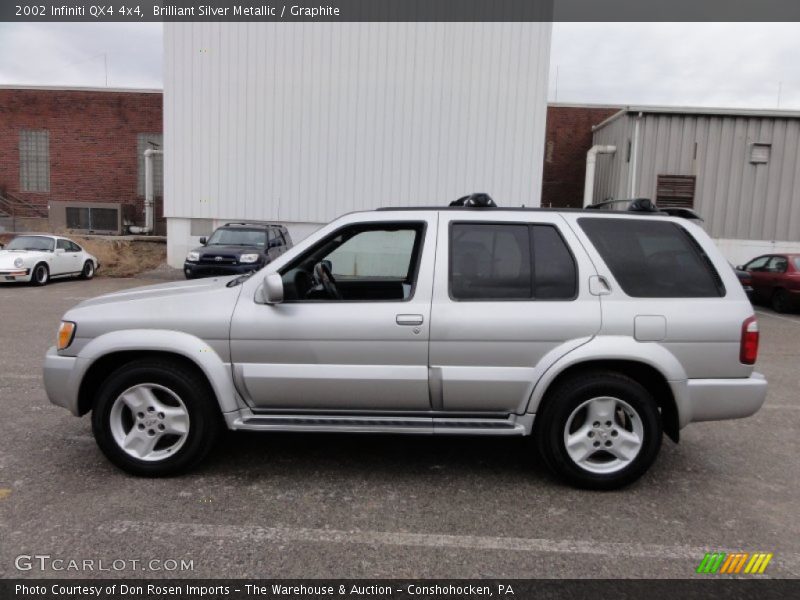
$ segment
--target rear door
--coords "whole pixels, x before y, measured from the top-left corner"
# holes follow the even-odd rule
[[[435,410],[470,413],[523,413],[535,383],[555,356],[560,356],[591,338],[600,327],[600,299],[590,294],[588,284],[594,270],[572,232],[558,214],[541,212],[453,212],[441,212],[431,322],[430,367],[432,405]]]

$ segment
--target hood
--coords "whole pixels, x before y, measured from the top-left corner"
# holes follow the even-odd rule
[[[136,288],[108,294],[84,301],[68,311],[62,319],[77,322],[76,337],[92,338],[108,332],[123,329],[162,329],[184,331],[206,340],[217,339],[227,339],[230,320],[236,303],[242,290],[242,285],[227,288],[226,284],[234,277],[220,277],[159,284]]]
[[[51,253],[46,251],[12,250],[4,250],[0,250],[0,265],[5,266],[12,266],[15,259],[20,257],[24,260],[29,259],[32,257],[46,256],[47,257],[51,256]]]

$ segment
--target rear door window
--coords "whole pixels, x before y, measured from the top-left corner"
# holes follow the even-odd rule
[[[573,258],[563,239],[555,227],[547,225],[477,223],[453,223],[450,238],[450,296],[456,300],[561,300],[574,299],[576,292],[576,270]]]
[[[633,297],[672,298],[719,297],[725,294],[721,278],[700,246],[683,227],[670,221],[662,221],[655,218],[651,220],[624,218],[580,218],[578,222],[607,265],[625,293]]]

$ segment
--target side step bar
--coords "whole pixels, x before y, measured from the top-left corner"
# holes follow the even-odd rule
[[[327,415],[256,415],[251,413],[237,415],[228,421],[230,427],[235,430],[265,431],[308,432],[379,433],[434,434],[514,436],[526,435],[531,431],[534,415],[511,415],[507,418],[443,417],[427,417]]]

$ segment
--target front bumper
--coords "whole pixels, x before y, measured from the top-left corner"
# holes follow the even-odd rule
[[[46,394],[52,404],[65,408],[76,416],[81,416],[78,404],[80,383],[82,379],[85,369],[84,361],[76,357],[60,356],[54,346],[48,349],[45,359],[43,377]]]
[[[227,265],[201,264],[185,262],[183,269],[185,277],[189,279],[217,276],[224,276],[242,274],[261,269],[264,264],[258,263]]]
[[[31,268],[20,268],[18,269],[4,270],[0,271],[0,282],[11,282],[15,281],[26,282],[30,281],[31,277]]]
[[[734,419],[747,417],[758,411],[766,400],[767,386],[767,381],[763,374],[753,372],[749,378],[733,379],[691,379],[687,381],[690,415],[689,422],[695,422]]]

